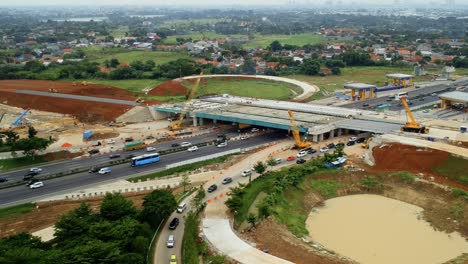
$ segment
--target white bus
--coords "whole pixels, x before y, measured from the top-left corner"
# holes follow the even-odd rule
[[[408,97],[408,93],[406,92],[401,92],[395,95],[395,100],[399,101],[402,97]]]

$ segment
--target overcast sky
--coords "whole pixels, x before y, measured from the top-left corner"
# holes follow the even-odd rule
[[[301,3],[308,3],[312,4],[317,3],[327,3],[332,2],[336,4],[341,3],[345,4],[350,3],[356,4],[357,3],[392,4],[398,2],[407,4],[410,3],[425,3],[430,2],[443,3],[447,1],[454,1],[452,0],[435,0],[430,1],[418,0],[380,0],[376,2],[375,0],[226,0],[222,1],[216,0],[16,0],[12,1],[4,0],[0,0],[0,6],[23,5],[23,6],[52,5],[163,5],[167,6],[169,5],[173,6],[178,5],[229,5],[280,5],[292,2]],[[455,0],[454,3],[462,3],[467,0]]]

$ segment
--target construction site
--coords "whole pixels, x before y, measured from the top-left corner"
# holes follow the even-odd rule
[[[360,83],[344,87],[349,90],[349,98],[325,98],[323,103],[304,102],[303,98],[285,101],[235,96],[224,94],[196,97],[197,89],[203,76],[192,77],[190,92],[178,80],[168,81],[147,92],[151,96],[187,96],[187,101],[180,103],[165,103],[142,99],[128,91],[104,85],[42,81],[0,81],[0,125],[3,130],[13,129],[26,136],[28,126],[33,126],[41,137],[52,137],[56,140],[44,153],[64,151],[79,153],[77,159],[87,157],[86,152],[97,140],[103,154],[123,150],[128,137],[149,144],[158,143],[160,139],[184,139],[176,135],[204,133],[214,127],[219,134],[231,131],[233,136],[224,140],[243,141],[246,134],[259,132],[265,137],[275,133],[283,136],[270,145],[231,158],[221,166],[201,168],[205,185],[213,183],[220,177],[237,176],[241,172],[251,168],[256,160],[278,159],[283,162],[279,167],[294,166],[297,152],[315,150],[314,155],[320,155],[341,144],[347,159],[329,164],[336,171],[317,175],[315,179],[307,179],[298,195],[285,195],[286,201],[297,207],[290,215],[300,215],[307,235],[301,236],[291,231],[291,227],[280,218],[268,216],[254,228],[245,228],[246,223],[236,223],[224,204],[229,195],[227,189],[220,195],[210,196],[203,222],[203,238],[209,242],[212,250],[228,257],[232,263],[259,263],[249,261],[249,253],[255,261],[260,259],[277,263],[464,263],[468,260],[467,242],[468,232],[466,193],[468,189],[468,161],[467,100],[466,83],[456,83],[457,93],[446,92],[449,86],[441,85],[439,94],[433,95],[432,86],[416,88],[410,75],[392,74],[392,85],[380,89]],[[407,204],[417,206],[408,210],[430,228],[421,232],[420,237],[431,236],[436,240],[445,240],[437,245],[445,251],[415,257],[406,251],[402,258],[394,257],[401,248],[392,246],[390,241],[384,247],[392,253],[386,262],[349,245],[359,241],[356,234],[345,234],[355,239],[353,243],[339,244],[333,240],[346,232],[336,227],[339,223],[319,226],[318,213],[332,207],[330,198],[313,187],[316,180],[336,182],[337,189],[334,199],[362,195],[374,195],[400,201],[406,205],[384,205],[404,208]],[[54,223],[61,214],[57,210],[45,217],[38,209],[26,215],[0,221],[1,230],[9,230],[7,234],[39,231]],[[60,204],[61,210],[70,211],[78,204],[43,200],[40,206],[49,213],[54,204]],[[387,100],[397,110],[362,107],[363,102],[373,102]],[[361,183],[370,177],[377,179],[379,188],[364,188]],[[428,94],[438,100],[415,104],[422,94]],[[265,197],[264,193],[258,195],[248,211],[257,212],[256,203]],[[347,211],[333,217],[339,220],[351,216],[353,212]],[[426,250],[433,240],[417,240]],[[418,228],[409,226],[400,228],[403,233]],[[108,191],[116,191],[111,182],[106,187]],[[465,194],[460,196],[453,195],[454,188]],[[216,243],[231,237],[229,244]],[[228,222],[222,225],[214,224],[221,219]],[[458,256],[461,262],[447,262]],[[332,236],[317,232],[326,229]],[[362,220],[356,220],[357,225],[366,226]],[[304,93],[310,96],[313,92],[304,88]],[[90,187],[85,193],[98,192]],[[85,138],[86,131],[92,131],[91,136]],[[133,199],[141,201],[141,196],[135,195]],[[439,233],[429,235],[429,229]],[[139,184],[126,182],[129,187]],[[99,200],[91,200],[96,207]],[[362,238],[368,242],[376,238]],[[7,152],[1,158],[11,157]]]

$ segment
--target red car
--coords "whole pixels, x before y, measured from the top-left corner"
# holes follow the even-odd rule
[[[287,161],[294,161],[295,160],[295,156],[289,156],[287,159]]]

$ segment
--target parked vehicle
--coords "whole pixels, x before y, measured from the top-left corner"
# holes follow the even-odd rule
[[[356,143],[362,143],[367,139],[363,137],[359,138],[356,140]]]
[[[313,154],[317,152],[317,150],[313,149],[311,149],[306,152],[309,154]]]
[[[87,152],[91,155],[96,154],[100,152],[99,149],[92,149]]]
[[[44,186],[44,183],[41,181],[37,181],[39,182],[34,183],[29,186],[31,189],[36,189]]]
[[[94,143],[93,141],[91,145],[94,146],[101,146],[101,142],[99,141],[94,141]]]
[[[130,159],[136,157],[136,155],[134,154],[130,154],[126,156],[126,159]]]
[[[259,129],[257,128],[253,128],[252,127],[251,132],[259,132]]]
[[[198,150],[198,147],[197,146],[193,146],[187,149],[189,152],[193,152]]]
[[[307,155],[307,152],[306,151],[303,151],[299,152],[296,156],[299,158],[303,157]]]
[[[107,142],[105,143],[110,144],[114,144],[117,142],[113,139],[109,139],[105,141]]]
[[[115,153],[108,156],[110,157],[108,158],[113,159],[121,157],[121,155],[117,153]]]
[[[39,173],[43,171],[42,170],[41,168],[30,168],[30,172],[35,172]]]
[[[306,160],[301,158],[301,159],[296,160],[296,164],[302,164],[306,162]]]
[[[180,147],[180,143],[173,143],[172,142],[171,147]]]
[[[150,146],[146,148],[146,151],[149,152],[156,151],[156,149],[157,148],[153,147]]]
[[[241,136],[240,139],[242,140],[246,140],[250,137],[245,136]]]
[[[321,147],[319,151],[323,153],[329,151],[329,148],[327,147],[322,147],[322,149]]]
[[[187,206],[186,203],[183,203],[179,204],[177,208],[177,212],[180,213],[184,212]]]
[[[349,146],[355,145],[355,141],[348,141],[346,145]]]
[[[175,244],[175,242],[174,235],[169,235],[167,242],[167,247],[169,248],[173,248]]]
[[[247,171],[243,171],[241,174],[242,177],[246,177],[251,175],[253,173],[249,170],[245,170]]]
[[[108,167],[104,167],[106,168],[102,168],[97,172],[100,174],[107,174],[111,172],[111,169]]]
[[[214,184],[210,186],[209,186],[207,190],[208,193],[215,192],[213,191],[217,190],[217,186],[218,185]]]
[[[39,175],[39,172],[31,171],[28,172],[24,175],[27,176],[33,176],[31,177]]]
[[[127,137],[126,139],[125,137],[125,142],[132,142],[135,140],[131,137]]]
[[[357,137],[351,137],[351,139],[350,137],[348,141],[356,141],[357,139]]]
[[[334,147],[337,146],[333,143],[331,143],[326,146],[330,149],[336,148]]]
[[[91,167],[88,172],[90,173],[94,173],[99,172],[100,169],[97,167]]]
[[[287,159],[287,161],[294,161],[295,159],[295,157],[293,156],[289,156]]]
[[[223,179],[222,184],[228,184],[232,182],[234,180],[230,177]]]
[[[24,181],[28,180],[33,179],[34,175],[26,175],[24,176],[23,177],[23,181]]]
[[[172,218],[174,219],[170,222],[169,227],[170,230],[175,230],[179,224],[179,220],[176,216],[175,218]]]
[[[275,159],[275,161],[276,165],[280,164],[284,161],[280,158],[279,158]]]
[[[192,143],[188,142],[183,142],[179,145],[182,147],[187,147],[192,145]]]

